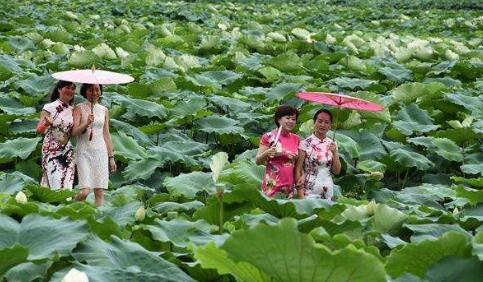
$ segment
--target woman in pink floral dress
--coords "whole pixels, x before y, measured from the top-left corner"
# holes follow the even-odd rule
[[[299,158],[297,162],[296,169],[297,188],[299,198],[319,198],[333,200],[333,182],[331,173],[338,175],[341,169],[341,165],[336,144],[334,141],[326,136],[327,132],[331,129],[332,115],[328,110],[322,109],[315,113],[314,118],[314,133],[307,138],[301,141],[299,147]]]
[[[298,113],[297,109],[291,106],[283,105],[278,107],[275,113],[274,120],[277,128],[263,135],[260,142],[259,148],[257,152],[256,159],[256,164],[262,164],[267,163],[262,185],[262,190],[268,197],[280,196],[288,198],[292,198],[294,194],[294,179],[295,165],[298,153],[298,148],[300,140],[299,136],[290,132],[295,128]]]
[[[72,190],[75,170],[74,154],[73,147],[70,141],[72,126],[73,128],[73,110],[72,103],[75,93],[76,87],[74,83],[65,81],[59,81],[56,85],[51,96],[51,103],[44,105],[37,128],[37,132],[45,135],[42,147],[42,165],[43,173],[41,181],[41,185],[53,189],[65,189]]]

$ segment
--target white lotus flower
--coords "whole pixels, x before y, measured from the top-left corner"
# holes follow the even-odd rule
[[[455,208],[452,213],[455,215],[459,213],[459,212],[458,208]]]
[[[145,210],[144,206],[142,206],[136,211],[135,216],[136,221],[143,221],[145,217]]]
[[[228,157],[227,153],[223,152],[219,152],[212,156],[212,160],[210,164],[210,167],[212,171],[212,177],[214,182],[216,183],[220,174],[224,167],[227,162],[228,164]]]
[[[118,27],[121,29],[126,33],[131,33],[131,31],[130,27],[126,24],[123,24]]]
[[[89,280],[87,276],[84,272],[78,271],[77,269],[73,268],[64,276],[64,278],[60,281],[63,282],[89,282]]]
[[[384,176],[385,175],[381,172],[377,171],[373,172],[371,172],[370,175],[370,177],[375,179],[377,180],[381,180]]]
[[[117,55],[121,58],[125,58],[129,56],[129,52],[125,51],[124,49],[120,47],[116,47],[115,50]]]
[[[285,36],[277,32],[271,32],[266,35],[274,41],[279,42],[286,42],[286,40]]]
[[[295,28],[290,32],[296,37],[302,40],[304,40],[309,43],[311,43],[314,41],[311,39],[311,35],[313,35],[307,30],[300,28]]]
[[[19,192],[18,192],[15,198],[16,202],[22,204],[28,203],[27,202],[27,196],[21,191]]]
[[[147,48],[148,53],[146,57],[145,61],[148,66],[156,66],[160,64],[164,61],[165,61],[166,57],[165,53],[160,49],[156,48],[153,46]]]
[[[56,43],[49,39],[45,39],[41,42],[42,44],[45,48],[49,48]]]
[[[334,44],[334,42],[335,44],[337,39],[331,35],[329,34],[327,34],[326,37],[325,42],[330,45]]]
[[[217,27],[218,25],[218,29],[219,27],[222,31],[226,31],[228,28],[228,26],[226,24],[222,23],[218,23]]]
[[[68,18],[75,20],[78,20],[78,16],[74,14],[74,13],[70,11],[66,11],[65,14]]]
[[[116,59],[117,57],[114,51],[105,43],[101,43],[96,47],[91,50],[97,55],[97,56],[101,58]]]
[[[449,60],[457,60],[459,59],[459,55],[448,49],[445,53],[445,57]]]

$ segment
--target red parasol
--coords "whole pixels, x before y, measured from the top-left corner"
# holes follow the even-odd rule
[[[300,92],[295,95],[304,100],[337,107],[338,109],[345,108],[355,110],[369,111],[373,112],[378,111],[384,111],[384,106],[362,99],[346,95],[340,94],[329,93],[321,92]],[[335,129],[333,138],[335,139]],[[338,111],[336,115],[336,121],[337,119]]]

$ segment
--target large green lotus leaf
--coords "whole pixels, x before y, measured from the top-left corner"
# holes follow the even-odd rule
[[[29,253],[29,249],[17,244],[9,248],[2,246],[0,249],[0,278],[2,278],[3,274],[13,267],[27,260]]]
[[[72,53],[68,60],[68,64],[75,67],[79,68],[86,67],[90,67],[94,64],[96,63],[97,58],[95,53],[89,50],[84,50],[86,51],[77,51]]]
[[[49,75],[38,76],[34,74],[29,73],[24,79],[16,81],[15,83],[17,87],[22,89],[30,96],[38,95],[41,96],[45,96],[47,93],[52,91],[53,85],[55,85],[55,80]]]
[[[266,100],[271,103],[276,102],[284,101],[285,100],[292,97],[292,95],[293,95],[301,90],[302,90],[302,86],[300,84],[292,83],[282,83],[273,87],[266,92],[265,93]]]
[[[297,54],[293,53],[284,53],[286,54],[281,54],[269,60],[268,61],[267,63],[279,70],[288,73],[299,72],[302,66],[302,62],[300,58]]]
[[[473,241],[473,255],[477,256],[481,262],[482,260],[483,262],[483,231],[480,231],[474,236]]]
[[[460,197],[464,198],[472,205],[476,205],[482,203],[483,203],[483,190],[479,190],[468,188],[463,187],[465,186],[456,186],[454,188],[456,192],[458,197]]]
[[[150,225],[141,225],[138,227],[147,230],[151,233],[154,240],[165,242],[170,242],[174,245],[179,247],[186,248],[190,243],[198,246],[205,245],[210,242],[215,242],[218,246],[224,243],[228,236],[227,234],[219,235],[212,235],[213,226],[207,223],[203,220],[199,220],[194,222],[178,218],[168,221],[156,219],[156,224]]]
[[[17,281],[30,282],[35,280],[39,281],[43,278],[46,277],[48,269],[49,269],[53,262],[52,261],[48,261],[43,263],[36,263],[28,262],[17,265],[6,272],[5,277],[7,281]],[[1,274],[1,269],[0,272]]]
[[[7,40],[10,44],[12,48],[16,50],[18,52],[22,52],[27,50],[31,50],[35,49],[34,43],[28,37],[14,36],[11,36],[7,37]]]
[[[234,232],[222,247],[233,261],[249,263],[270,276],[277,281],[385,281],[385,272],[382,264],[376,257],[363,251],[348,247],[334,252],[321,245],[316,244],[310,236],[299,232],[295,219],[286,218],[282,220],[276,226],[269,226],[261,224],[252,229]]]
[[[253,205],[249,201],[238,202],[235,196],[231,197],[234,192],[230,193],[225,192],[223,200],[223,223],[231,220],[235,217],[248,213],[253,209]],[[220,224],[220,202],[217,197],[211,197],[207,202],[205,206],[200,208],[195,211],[193,215],[193,219],[202,219],[211,224]],[[236,199],[236,202],[231,200]]]
[[[128,166],[124,170],[121,175],[127,179],[139,179],[146,180],[152,176],[155,173],[156,169],[162,166],[157,158],[148,157],[137,161],[131,161]]]
[[[192,167],[198,165],[198,161],[194,159],[195,156],[205,152],[207,149],[207,145],[202,143],[191,141],[193,140],[187,140],[185,141],[168,141],[163,143],[162,146],[154,146],[150,147],[147,153],[148,157],[130,163],[123,173],[124,177],[135,179],[147,179],[153,174],[158,167],[162,167],[168,164],[180,163]]]
[[[396,162],[406,168],[415,167],[419,170],[423,170],[423,171],[428,169],[434,165],[431,161],[424,156],[415,152],[408,151],[403,149],[398,149],[396,150],[391,152],[390,155],[395,161]]]
[[[395,103],[400,102],[407,103],[415,101],[417,98],[421,97],[428,98],[432,98],[438,96],[442,91],[446,89],[444,85],[440,83],[424,83],[414,82],[412,83],[406,83],[399,86],[391,91],[392,102]]]
[[[481,95],[477,96],[472,96],[461,94],[446,94],[446,98],[451,102],[457,105],[459,105],[471,111],[472,115],[476,117],[480,117],[480,119],[483,115],[483,98]]]
[[[323,209],[329,209],[332,204],[329,201],[321,199],[297,199],[295,200],[271,198],[267,196],[260,190],[259,186],[251,186],[244,184],[239,184],[234,187],[234,191],[237,191],[243,194],[245,198],[251,202],[256,207],[268,213],[280,218],[287,217],[301,217],[304,215],[312,215],[315,211]]]
[[[426,274],[426,279],[431,282],[451,281],[470,282],[479,282],[483,276],[483,262],[473,257],[469,258],[452,257],[448,257],[435,264],[429,268]]]
[[[379,172],[384,173],[386,169],[386,165],[377,161],[371,160],[365,160],[357,163],[357,169],[361,170],[365,172],[371,173],[372,172]]]
[[[371,120],[377,120],[385,122],[391,122],[391,114],[388,107],[385,107],[383,111],[378,112],[358,111],[358,114],[362,117],[360,118]],[[371,92],[365,91],[359,91],[350,95],[363,99],[379,104],[384,105],[385,103],[383,99],[381,99],[381,96],[377,94]]]
[[[386,266],[386,270],[393,278],[397,278],[407,272],[414,274],[422,278],[424,278],[427,271],[431,266],[446,257],[454,256],[463,257],[468,257],[471,253],[471,249],[467,235],[451,231],[436,240],[423,240],[422,242],[406,244],[402,248],[393,250],[387,258]]]
[[[120,238],[123,238],[121,229],[120,227],[110,216],[106,216],[101,220],[97,221],[92,217],[88,218],[89,227],[91,232],[95,234],[104,240],[110,240],[112,234]]]
[[[378,204],[374,211],[374,229],[381,233],[398,234],[403,224],[407,219],[408,215],[396,209],[390,207],[384,204]]]
[[[244,132],[243,128],[239,126],[239,122],[233,119],[224,116],[218,115],[211,115],[213,116],[206,117],[196,122],[199,126],[199,130],[207,133],[228,134],[239,134]]]
[[[360,156],[359,149],[360,149],[358,143],[355,141],[350,137],[341,133],[337,133],[335,136],[335,139],[338,146],[342,152],[346,152],[350,158],[357,158]]]
[[[360,155],[359,160],[367,160],[365,159],[374,160],[374,159],[378,160],[382,158],[387,155],[387,151],[383,145],[383,140],[375,134],[368,132],[364,130],[353,130],[349,131],[345,130],[340,130],[346,135],[353,139],[357,143],[357,147],[359,151]],[[338,138],[336,134],[336,139]]]
[[[172,202],[162,202],[158,203],[151,208],[156,211],[159,215],[166,214],[167,212],[174,211],[181,212],[188,211],[197,210],[203,207],[205,205],[201,202],[197,201],[193,201],[189,202],[182,203]]]
[[[183,118],[187,116],[196,116],[198,112],[206,108],[207,104],[207,103],[204,97],[196,96],[195,95],[186,93],[188,100],[183,100],[176,103],[175,107],[170,109],[172,113],[176,116]]]
[[[211,194],[215,192],[215,186],[212,178],[211,173],[199,172],[195,171],[187,174],[181,174],[175,177],[168,177],[164,180],[163,185],[165,185],[171,195],[176,196],[182,195],[188,198],[193,199],[199,191],[206,191]]]
[[[74,251],[72,255],[78,262],[86,262],[88,265],[78,264],[74,265],[77,269],[86,273],[90,281],[108,282],[125,281],[195,281],[175,265],[161,258],[158,253],[148,251],[136,243],[119,239],[113,235],[111,242],[106,242],[92,235]],[[60,281],[65,273],[59,273],[54,277],[53,281]]]
[[[124,132],[120,131],[119,132],[111,134],[115,154],[119,155],[128,159],[133,160],[139,159],[147,157],[146,150],[137,143],[136,140],[128,136]]]
[[[462,150],[458,145],[451,140],[446,138],[436,138],[432,141],[436,148],[435,153],[450,161],[455,161],[459,162],[463,161],[463,157]]]
[[[22,69],[16,61],[10,56],[3,54],[1,55],[0,56],[0,80],[3,81],[8,79],[16,74],[22,71]]]
[[[367,89],[372,86],[377,84],[379,82],[372,80],[368,80],[356,78],[342,77],[338,77],[330,80],[327,82],[334,85],[341,89],[345,89],[354,90],[359,89],[363,90]]]
[[[34,199],[40,202],[49,203],[61,203],[65,201],[67,199],[72,197],[76,195],[76,193],[72,191],[66,190],[54,190],[36,185],[28,185],[27,188],[32,194],[32,199]]]
[[[163,118],[167,115],[165,107],[161,104],[153,102],[146,100],[129,98],[129,97],[121,95],[115,95],[113,98],[114,101],[126,107],[127,112],[123,116],[127,117],[128,119],[135,120],[135,117],[138,116],[152,118],[154,117]]]
[[[440,125],[434,125],[431,118],[426,111],[421,109],[414,103],[413,103],[401,109],[396,117],[396,119],[393,123],[395,128],[399,130],[403,134],[408,136],[413,134],[414,132],[421,133],[432,131],[437,129]]]
[[[250,104],[235,98],[228,97],[222,96],[211,96],[209,99],[212,103],[220,107],[224,112],[231,113],[248,112],[250,111],[252,107]]]
[[[411,242],[419,242],[426,239],[433,240],[440,238],[444,234],[449,231],[459,232],[465,235],[469,238],[471,238],[471,234],[470,234],[465,230],[458,225],[454,224],[435,224],[429,223],[431,224],[405,224],[404,227],[407,228],[413,232],[413,234],[411,237]]]
[[[446,138],[422,137],[408,138],[408,142],[418,145],[421,145],[450,161],[456,161],[461,162],[463,159],[462,149],[455,143],[451,140]]]
[[[149,137],[136,127],[128,123],[123,122],[115,119],[111,119],[110,121],[111,125],[119,131],[122,131],[128,135],[132,136],[136,141],[140,143],[141,147],[142,146],[154,145],[151,139],[150,141]]]
[[[252,162],[245,160],[240,160],[242,161],[232,163],[232,168],[225,169],[220,177],[220,181],[224,181],[230,183],[242,183],[245,185],[259,188],[263,179],[265,168],[263,165],[257,165]]]
[[[25,159],[36,149],[37,145],[41,139],[41,137],[33,138],[27,138],[19,137],[21,138],[7,140],[6,142],[0,144],[0,162],[8,162],[13,160],[18,157]]]
[[[232,83],[236,80],[242,77],[242,75],[232,71],[224,70],[226,71],[209,71],[198,74],[190,75],[185,76],[186,79],[194,84],[194,85],[204,87],[211,87],[214,89],[220,89],[224,86],[228,85]]]
[[[483,188],[483,177],[473,178],[469,178],[454,176],[452,176],[451,179],[452,180],[459,183],[463,183],[473,187]]]
[[[211,242],[204,246],[196,247],[193,252],[195,259],[200,263],[203,268],[216,269],[220,275],[229,274],[233,275],[239,281],[268,282],[272,281],[269,276],[247,262],[234,262],[233,260],[229,259],[225,251],[217,247],[215,243]]]
[[[394,62],[387,62],[384,67],[379,68],[378,71],[379,72],[384,75],[388,79],[399,83],[407,81],[411,81],[413,78],[412,72],[406,68],[402,65]]]
[[[469,154],[471,155],[466,155],[464,159],[464,163],[461,167],[461,169],[464,173],[471,174],[476,174],[483,175],[483,153],[479,152],[480,153]]]
[[[36,183],[36,181],[28,176],[25,175],[19,172],[15,172],[11,173],[2,173],[0,176],[0,192],[2,193],[6,193],[11,195],[15,194],[23,189],[27,184],[31,184]]]
[[[129,224],[133,224],[135,221],[135,214],[138,209],[144,204],[138,201],[133,201],[118,207],[112,207],[102,206],[102,210],[104,214],[104,221],[108,217],[112,218],[116,224],[120,226],[120,227],[124,227]]]
[[[27,107],[10,97],[6,96],[2,97],[0,97],[0,110],[1,110],[6,113],[12,115],[23,115],[27,116],[32,114],[35,113],[35,108],[31,107]]]
[[[85,222],[77,221],[71,221],[65,218],[61,219],[53,219],[48,217],[44,217],[37,214],[29,214],[24,217],[21,224],[6,215],[0,215],[0,248],[11,247],[17,243],[29,249],[29,260],[34,260],[47,258],[58,255],[62,256],[66,255],[82,240],[88,235],[87,227]]]

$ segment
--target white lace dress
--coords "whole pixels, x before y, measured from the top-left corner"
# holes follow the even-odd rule
[[[77,141],[76,154],[79,188],[100,188],[107,189],[108,187],[109,172],[108,167],[108,154],[103,132],[107,108],[97,103],[96,103],[93,110],[94,116],[94,121],[92,125],[88,127],[86,131],[78,137]],[[77,106],[81,108],[81,124],[86,122],[88,116],[91,112],[91,105],[88,101]],[[92,140],[88,140],[91,133],[92,129]]]

